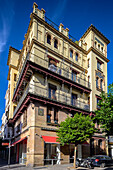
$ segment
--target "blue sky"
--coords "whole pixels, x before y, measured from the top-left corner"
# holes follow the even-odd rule
[[[90,25],[92,24],[104,34],[111,42],[108,46],[108,59],[110,59],[110,62],[108,64],[108,84],[112,83],[113,81],[112,75],[113,61],[113,5],[113,0],[77,0],[38,0],[34,1],[38,4],[39,9],[44,8],[46,12],[46,16],[56,23],[58,25],[63,22],[64,28],[68,27],[70,31],[70,34],[79,40],[80,38]],[[1,123],[1,119],[3,112],[4,114],[5,106],[5,94],[7,87],[7,79],[8,69],[7,62],[9,46],[12,46],[18,49],[22,49],[22,43],[24,39],[24,35],[27,31],[28,26],[30,19],[30,13],[32,12],[33,0],[0,0],[0,125]]]

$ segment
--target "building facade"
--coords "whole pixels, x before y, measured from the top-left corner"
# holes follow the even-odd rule
[[[24,163],[31,166],[48,164],[53,163],[68,163],[73,161],[74,149],[74,145],[70,144],[70,145],[61,146],[57,141],[57,137],[56,132],[60,123],[65,120],[68,115],[72,117],[77,113],[81,113],[92,116],[94,115],[94,111],[98,108],[97,104],[100,99],[100,95],[102,91],[107,92],[107,64],[109,60],[107,58],[107,45],[109,44],[109,40],[99,31],[92,25],[87,30],[80,39],[79,41],[75,40],[69,33],[69,28],[64,29],[63,23],[58,26],[46,17],[44,9],[39,10],[38,6],[35,2],[33,5],[33,12],[31,13],[29,26],[23,42],[23,48],[19,51],[12,47],[9,48],[8,63],[9,68],[8,79],[8,84],[6,108],[5,112],[8,119],[7,125],[10,129],[11,146],[12,158],[15,162]],[[77,156],[84,158],[90,155],[106,153],[106,140],[104,136],[101,132],[95,135],[90,141],[85,142],[81,145],[78,145]],[[98,122],[95,122],[95,126],[99,128]]]

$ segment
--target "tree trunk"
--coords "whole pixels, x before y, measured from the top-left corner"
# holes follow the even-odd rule
[[[76,168],[76,152],[77,146],[75,144],[74,156],[74,168]]]

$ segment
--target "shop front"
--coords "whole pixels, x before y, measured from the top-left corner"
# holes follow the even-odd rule
[[[53,164],[51,165],[56,164],[60,164],[61,157],[60,152],[60,145],[58,141],[57,143],[57,137],[46,136],[42,136],[42,137],[44,141],[44,163],[45,165],[49,164]]]
[[[20,139],[13,143],[12,144],[11,146],[15,148],[13,149],[12,147],[12,150],[15,150],[13,151],[15,156],[16,162],[22,164],[20,163],[25,164],[26,163],[26,159],[27,145],[27,138],[26,137],[21,139]]]

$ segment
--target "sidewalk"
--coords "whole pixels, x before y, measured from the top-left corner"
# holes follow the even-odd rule
[[[10,168],[8,165],[4,165],[2,166],[0,161],[0,170],[10,170],[8,169],[13,170],[76,170],[73,168],[73,164],[69,164],[59,165],[51,165],[45,166],[31,167],[27,167],[24,165],[20,164],[16,164],[10,165]],[[95,166],[94,170],[113,170],[113,167],[112,167],[106,168],[108,167],[104,168],[96,168]],[[76,168],[79,170],[88,170],[88,168],[78,167],[80,168]]]
[[[73,167],[73,164],[58,165],[50,165],[46,166],[32,167],[34,168],[30,167],[26,167],[25,165],[19,164],[15,164],[8,166],[9,165],[5,165],[1,166],[0,164],[0,170],[9,170],[7,169],[14,170],[68,170],[68,167]],[[84,168],[79,168],[79,170],[87,170]],[[0,163],[1,165],[1,161]],[[73,168],[72,170],[74,170]]]

